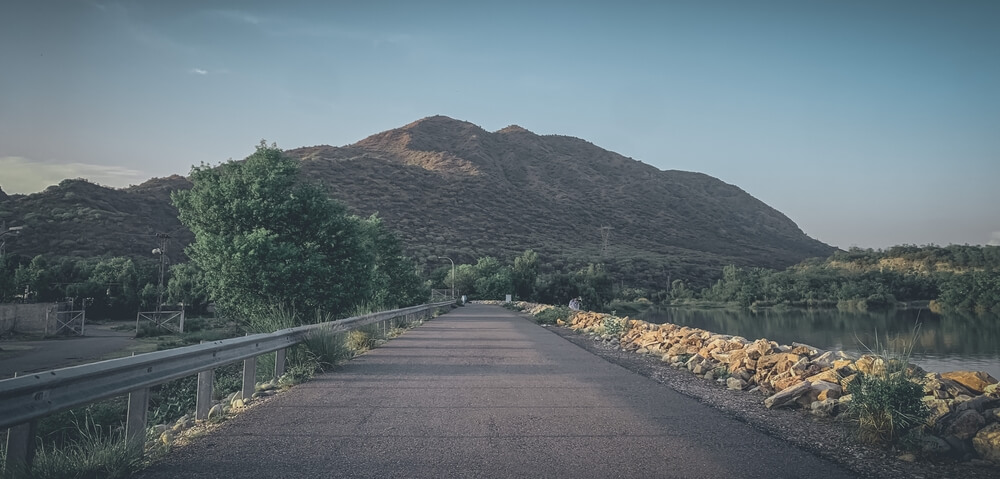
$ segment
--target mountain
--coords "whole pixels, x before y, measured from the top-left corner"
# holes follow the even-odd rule
[[[343,147],[319,146],[290,149],[286,153],[302,161],[302,178],[319,182],[354,213],[364,217],[377,212],[402,238],[407,251],[420,263],[435,269],[448,261],[437,258],[445,255],[462,264],[487,255],[509,258],[530,247],[539,253],[545,269],[575,268],[603,261],[615,277],[627,285],[662,285],[669,279],[686,278],[705,285],[726,264],[781,268],[811,257],[830,255],[835,249],[805,235],[790,219],[737,187],[704,174],[672,170],[664,171],[572,137],[536,134],[515,125],[491,133],[469,122],[435,115]],[[190,186],[184,178],[175,176],[117,190],[70,179],[41,193],[0,199],[0,218],[14,224],[21,217],[36,240],[16,246],[23,255],[57,251],[78,254],[148,254],[148,240],[140,250],[135,239],[152,233],[174,231],[178,244],[186,244],[192,236],[177,223],[175,210],[169,203],[169,191]]]

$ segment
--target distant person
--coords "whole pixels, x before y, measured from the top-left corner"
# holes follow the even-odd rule
[[[581,309],[582,303],[582,299],[581,297],[578,297],[571,299],[569,303],[569,307],[571,310],[578,311]]]
[[[461,304],[464,305],[465,305],[467,301],[467,297],[466,295],[462,295],[461,300]]]

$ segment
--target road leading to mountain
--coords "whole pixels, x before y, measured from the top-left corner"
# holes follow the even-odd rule
[[[806,477],[842,478],[855,477],[838,466],[757,431],[660,384],[605,361],[516,314],[495,306],[471,305],[439,317],[346,364],[341,370],[320,376],[227,421],[220,428],[175,451],[141,475],[147,478],[203,477],[651,477],[666,478],[735,477],[751,478]]]

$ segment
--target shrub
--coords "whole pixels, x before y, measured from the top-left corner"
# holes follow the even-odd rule
[[[349,350],[355,353],[361,353],[373,348],[375,345],[375,339],[366,332],[359,329],[350,331],[347,335],[346,345]]]
[[[561,319],[567,322],[574,312],[567,307],[559,306],[546,309],[534,315],[535,321],[541,324],[556,324],[557,320]]]
[[[77,438],[60,447],[41,445],[36,452],[29,472],[19,468],[13,468],[7,471],[9,478],[55,479],[70,478],[129,478],[141,466],[142,443],[126,443],[120,429],[103,428],[88,421],[78,431]]]
[[[882,349],[876,354],[878,366],[868,374],[860,373],[847,385],[847,392],[852,395],[852,399],[848,404],[848,413],[857,421],[858,435],[863,442],[886,445],[895,443],[912,430],[923,425],[930,413],[922,400],[923,388],[921,384],[911,379],[912,370],[908,362],[920,328],[916,327],[909,341],[904,341],[902,349],[898,351]],[[880,349],[876,339],[876,350]]]
[[[604,333],[616,338],[620,338],[624,335],[628,328],[628,318],[624,318],[613,316],[603,319],[602,324]]]

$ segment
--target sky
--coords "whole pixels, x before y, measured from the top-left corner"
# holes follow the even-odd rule
[[[1000,1],[699,1],[619,2],[267,1],[5,1],[0,4],[0,186],[6,193],[33,193],[66,178],[83,178],[117,188],[249,155],[262,138],[288,149],[323,144],[341,146],[434,114],[469,121],[492,132],[514,123],[539,134],[571,135],[659,168],[702,172],[739,187],[793,219],[807,235],[838,247],[886,248],[898,244],[1000,244]]]

